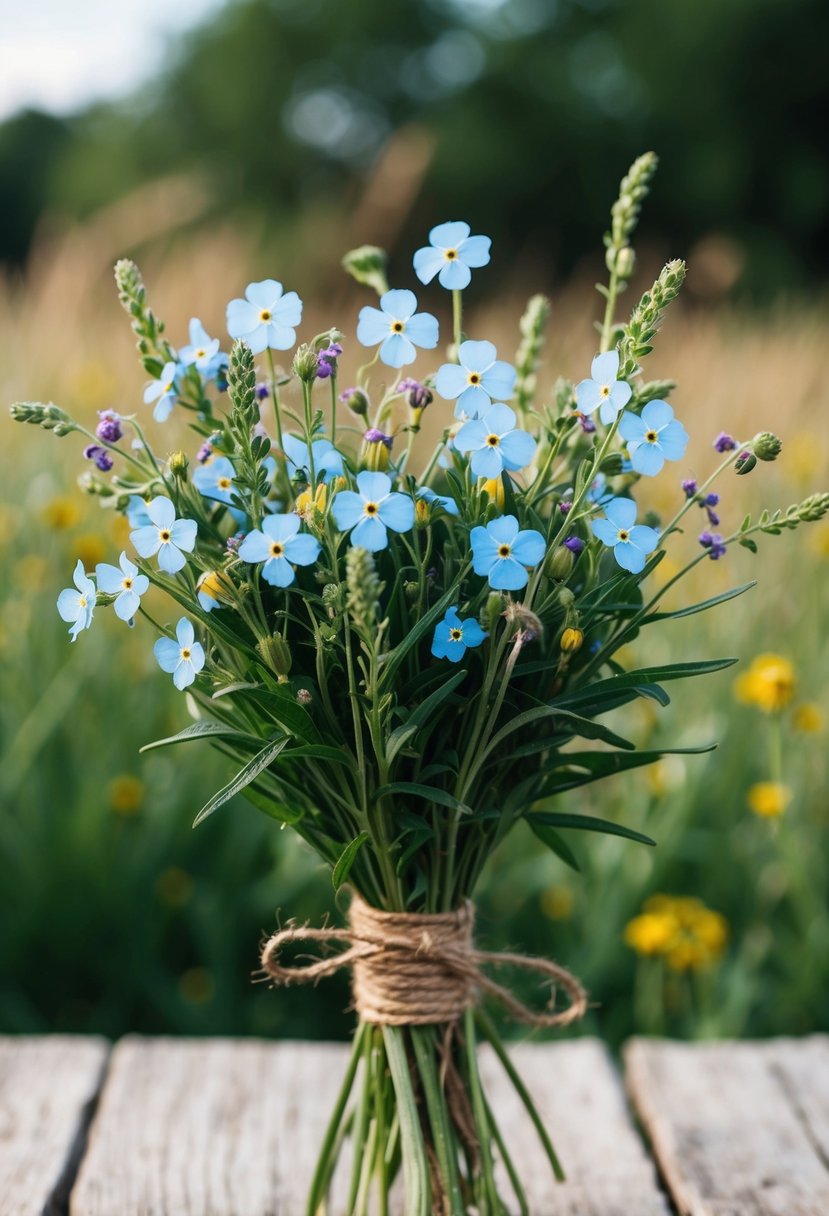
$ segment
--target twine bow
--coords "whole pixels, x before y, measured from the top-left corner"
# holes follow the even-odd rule
[[[535,1027],[563,1027],[583,1017],[587,1007],[587,993],[579,981],[565,969],[546,959],[509,952],[488,952],[475,949],[473,942],[474,907],[469,901],[453,912],[437,914],[395,913],[375,909],[355,895],[349,908],[349,929],[319,928],[290,924],[273,935],[261,949],[261,970],[277,985],[315,983],[346,967],[352,967],[352,987],[356,1010],[364,1021],[384,1025],[420,1025],[455,1022],[484,993],[497,999],[512,1018]],[[563,986],[570,1001],[567,1009],[534,1011],[484,972],[484,967],[511,966],[531,971],[552,981],[554,1002],[556,984]],[[281,964],[280,953],[291,942],[346,943],[344,950],[301,966]]]

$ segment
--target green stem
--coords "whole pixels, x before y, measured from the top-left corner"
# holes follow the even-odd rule
[[[455,348],[454,357],[456,362],[460,363],[459,354],[459,350],[462,340],[462,292],[459,290],[453,290],[452,294],[453,316],[453,337]]]
[[[276,375],[272,350],[268,348],[267,355],[271,385],[271,392],[272,396],[278,444],[281,452],[284,453],[283,436],[279,399],[276,381]]]
[[[470,1095],[480,1147],[484,1189],[479,1206],[480,1216],[499,1216],[500,1204],[495,1181],[486,1107],[478,1069],[474,1011],[470,1008],[464,1012],[464,1040]]]
[[[406,1200],[404,1216],[430,1216],[431,1202],[428,1161],[409,1070],[402,1028],[384,1025],[382,1029],[388,1061],[395,1093],[397,1110],[399,1117]]]
[[[489,1103],[484,1099],[485,1109],[489,1126],[496,1143],[503,1163],[509,1177],[512,1188],[519,1206],[520,1216],[530,1216],[530,1211],[525,1190],[511,1156],[508,1150],[496,1119]]]
[[[602,325],[601,338],[601,352],[606,352],[610,347],[610,343],[613,331],[615,308],[619,284],[617,272],[613,270],[610,277],[606,298],[606,306]]]
[[[359,1062],[363,1054],[365,1036],[369,1031],[368,1024],[361,1022],[355,1033],[346,1073],[327,1128],[315,1171],[312,1180],[305,1216],[317,1216],[323,1202],[332,1171],[330,1167],[338,1143],[340,1126],[351,1093]]]
[[[427,1107],[434,1145],[445,1187],[451,1216],[464,1216],[465,1206],[462,1199],[455,1141],[452,1133],[444,1096],[440,1088],[434,1053],[435,1044],[432,1032],[425,1027],[411,1026],[410,1033]]]

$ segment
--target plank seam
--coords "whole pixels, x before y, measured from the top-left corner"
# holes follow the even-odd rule
[[[770,1063],[770,1072],[788,1102],[810,1145],[824,1168],[829,1172],[829,1155],[818,1138],[813,1129],[807,1113],[800,1101],[795,1087],[791,1079],[786,1072],[784,1064],[780,1061],[773,1059]]]
[[[90,1128],[96,1113],[108,1070],[113,1048],[112,1043],[107,1043],[105,1053],[101,1061],[96,1081],[94,1092],[80,1110],[77,1129],[59,1176],[43,1210],[42,1216],[69,1216],[69,1205],[72,1189],[76,1180],[87,1149]]]

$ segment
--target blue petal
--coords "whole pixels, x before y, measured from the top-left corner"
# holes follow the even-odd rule
[[[431,246],[426,246],[416,251],[413,260],[413,264],[416,275],[422,283],[427,284],[437,275],[444,263],[444,257],[442,251]]]
[[[175,508],[171,500],[165,496],[157,495],[147,506],[147,513],[153,524],[162,529],[171,529],[175,521]]]
[[[669,424],[674,419],[674,411],[668,403],[660,399],[654,399],[645,405],[642,411],[642,416],[646,429],[653,429],[658,431]]]
[[[460,221],[445,222],[432,228],[429,233],[429,242],[440,249],[457,248],[470,236],[470,227],[467,223]]]
[[[481,419],[473,419],[465,423],[460,429],[454,439],[454,445],[457,450],[463,453],[480,450],[486,447],[486,441],[490,431],[485,421]]]
[[[483,420],[488,432],[501,436],[515,429],[516,416],[509,406],[502,403],[494,403],[483,416]]]
[[[654,529],[645,525],[637,525],[631,530],[630,537],[630,542],[642,551],[647,554],[651,553],[657,546],[659,542],[659,533]]]
[[[474,269],[487,265],[490,260],[491,238],[481,235],[468,237],[457,247],[460,259],[468,266]]]
[[[57,607],[59,614],[66,623],[75,622],[83,611],[80,606],[80,594],[76,591],[72,589],[65,589],[59,595],[57,602]]]
[[[295,578],[293,567],[285,556],[270,557],[262,568],[262,577],[268,584],[284,588],[291,585]]]
[[[172,543],[186,552],[192,552],[195,546],[197,531],[196,521],[188,519],[180,519],[175,521],[170,530]]]
[[[618,351],[612,350],[595,356],[591,365],[591,377],[601,385],[611,384],[617,379],[620,361]]]
[[[270,543],[262,531],[253,530],[242,541],[238,549],[238,555],[243,561],[255,564],[267,560],[270,554]]]
[[[417,299],[414,293],[407,289],[393,289],[386,292],[380,299],[380,306],[383,312],[391,319],[406,322],[413,316],[417,308]]]
[[[605,510],[606,515],[616,525],[617,529],[630,529],[635,522],[637,508],[632,499],[621,497],[615,497],[606,505]]]
[[[519,590],[528,584],[528,575],[526,569],[512,557],[498,558],[489,573],[489,582],[491,587],[498,590]]]
[[[159,548],[158,555],[158,564],[160,569],[166,573],[175,574],[185,566],[186,562],[183,554],[179,548],[169,542],[162,542]]]
[[[156,641],[153,648],[153,652],[158,663],[162,670],[168,673],[174,672],[180,660],[180,648],[177,643],[168,638],[164,637]]]
[[[438,277],[440,285],[449,290],[462,290],[469,285],[471,278],[471,270],[459,259],[445,261]]]
[[[461,365],[468,371],[482,373],[492,366],[497,356],[497,350],[494,344],[485,340],[465,340],[459,347],[458,355]]]
[[[186,616],[179,619],[176,628],[176,636],[178,643],[181,648],[189,648],[193,645],[195,638],[194,628],[191,621]]]
[[[248,284],[245,293],[247,299],[260,310],[265,309],[272,312],[282,296],[283,288],[281,282],[271,279],[266,279],[261,281]]]
[[[472,419],[480,418],[491,405],[491,400],[487,392],[479,385],[471,385],[462,392],[458,398],[454,413],[459,419],[463,414]]]
[[[287,292],[272,308],[274,321],[278,326],[292,329],[300,324],[302,319],[303,302],[295,291]]]
[[[594,535],[606,545],[612,547],[616,545],[618,537],[619,528],[609,519],[596,519],[591,522],[591,528]]]
[[[633,441],[641,441],[649,427],[642,419],[629,411],[625,411],[619,423],[618,432],[621,437],[628,442]]]
[[[481,627],[475,619],[469,619],[463,622],[463,641],[467,647],[475,647],[481,644],[485,640],[488,635]]]
[[[393,493],[380,502],[379,515],[383,523],[394,531],[403,532],[410,530],[414,526],[415,514],[415,509],[413,501],[409,496],[401,493]]]
[[[121,593],[124,574],[120,569],[106,563],[98,563],[95,570],[98,589],[107,594],[116,594]]]
[[[290,350],[296,343],[296,329],[272,321],[263,327],[264,331],[262,350],[266,346],[273,350]],[[254,353],[262,353],[258,351]]]
[[[134,617],[140,606],[140,598],[134,590],[125,590],[118,597],[114,603],[113,607],[116,615],[122,620],[129,621]]]
[[[285,542],[296,536],[300,527],[300,519],[293,513],[273,513],[263,521],[262,530],[271,540]]]
[[[130,532],[130,539],[137,552],[145,559],[154,555],[158,550],[161,543],[157,528],[151,524]]]
[[[495,400],[508,400],[512,395],[517,374],[515,368],[505,361],[497,361],[486,370],[482,378],[482,385],[486,392]]]
[[[580,382],[575,388],[575,393],[578,410],[584,414],[590,414],[598,408],[602,401],[599,384],[593,380],[587,379]]]
[[[402,333],[392,333],[383,343],[380,349],[380,360],[389,367],[398,368],[414,361],[416,357],[416,350],[412,342]]]
[[[531,529],[519,532],[512,544],[512,556],[524,566],[535,566],[543,560],[546,552],[546,543],[542,534],[535,530]]]
[[[365,306],[360,310],[357,329],[357,337],[359,342],[366,346],[372,346],[384,341],[388,337],[390,330],[389,318],[385,313],[376,308],[369,306]]]
[[[473,555],[473,569],[476,574],[483,575],[488,574],[492,564],[497,558],[497,542],[489,533],[487,529],[481,526],[476,526],[470,532],[470,544]]]
[[[360,494],[346,490],[338,493],[333,500],[332,511],[338,530],[344,532],[354,527],[364,515],[364,499]]]
[[[295,565],[306,566],[314,563],[319,555],[321,546],[318,540],[309,534],[305,533],[295,536],[286,542],[285,551],[289,561]]]
[[[406,324],[405,334],[414,344],[423,349],[433,349],[437,346],[439,338],[439,325],[437,319],[430,313],[417,313],[410,318]]]
[[[621,567],[633,573],[639,573],[644,567],[646,559],[644,553],[630,542],[620,542],[613,549],[615,559]]]
[[[492,480],[500,475],[504,467],[504,461],[500,449],[496,447],[482,446],[472,453],[470,463],[473,474],[477,477]]]
[[[388,495],[391,489],[391,480],[388,475],[382,472],[374,472],[366,470],[357,475],[357,486],[360,493],[366,501],[376,502]]]
[[[246,300],[234,299],[227,305],[226,316],[226,322],[229,335],[235,339],[244,338],[261,326],[260,315],[260,310]]]
[[[462,660],[466,651],[466,645],[464,639],[454,639],[450,638],[445,645],[445,658],[452,662],[458,662]]]
[[[486,531],[492,540],[497,544],[507,543],[511,545],[519,533],[519,524],[517,518],[511,515],[504,515],[493,520],[486,526]]]
[[[364,516],[351,533],[351,544],[356,547],[361,547],[371,552],[375,552],[385,549],[388,544],[388,537],[385,525],[377,516]]]
[[[173,679],[175,687],[181,691],[190,686],[194,682],[196,674],[192,664],[189,660],[183,660],[177,666],[173,674]]]
[[[455,364],[446,363],[440,367],[435,378],[435,389],[443,397],[448,400],[456,399],[467,387],[467,375],[463,368]]]
[[[663,452],[658,444],[643,442],[630,451],[630,456],[633,469],[640,474],[647,476],[655,476],[664,468],[665,457]]]
[[[660,445],[667,459],[673,461],[682,459],[684,455],[690,438],[684,427],[677,419],[676,420],[667,424],[661,432],[659,438]]]

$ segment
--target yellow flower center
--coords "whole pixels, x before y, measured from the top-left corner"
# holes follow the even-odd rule
[[[81,596],[79,600],[79,605],[82,609],[87,607],[87,600],[86,596]]]
[[[655,443],[658,438],[657,432],[650,430],[646,433],[645,438],[648,443]]]
[[[204,358],[207,352],[204,348],[200,348],[195,352],[197,358]]]
[[[608,385],[603,385],[600,389],[600,395],[605,398],[609,397],[611,392],[611,387]]]
[[[266,309],[262,309],[260,312],[260,321],[264,323],[270,322],[272,318],[272,315],[270,311]]]
[[[373,516],[377,514],[378,510],[378,505],[373,502],[367,502],[364,507],[364,513],[368,516]]]
[[[165,543],[170,541],[171,537],[171,533],[168,529],[163,529],[159,531],[159,537],[161,541]]]
[[[125,590],[131,590],[133,583],[132,577],[127,577],[123,580],[122,585]]]
[[[190,659],[191,655],[191,650],[188,648],[182,648],[180,652],[181,659],[186,661]]]
[[[272,557],[277,558],[284,555],[284,546],[279,542],[273,542],[270,547],[270,553]]]
[[[471,385],[478,385],[481,379],[480,375],[476,372],[471,372],[468,377],[468,383]]]
[[[221,477],[218,481],[218,487],[223,490],[226,490],[230,488],[232,484],[232,479],[225,477]]]
[[[511,552],[511,547],[507,544],[501,544],[498,549],[498,555],[502,558],[506,558],[510,556]]]
[[[457,249],[448,249],[444,251],[444,256],[447,261],[456,260],[458,256]]]
[[[488,434],[486,441],[487,445],[494,448],[498,446],[500,442],[500,437],[496,434]]]
[[[451,628],[450,631],[450,639],[454,641],[460,641],[462,638],[462,630],[457,628]]]
[[[621,529],[618,533],[618,541],[623,542],[628,542],[630,534],[626,529]]]
[[[400,321],[394,321],[391,328],[394,333],[402,333],[404,330],[404,323]]]

